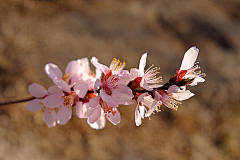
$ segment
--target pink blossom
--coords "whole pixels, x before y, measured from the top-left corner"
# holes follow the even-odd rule
[[[87,98],[84,96],[89,96],[91,95],[87,95],[87,91],[91,88],[93,88],[93,84],[94,78],[90,76],[90,72],[89,63],[86,57],[78,60],[74,60],[68,63],[67,67],[66,67],[64,76],[61,75],[63,75],[60,69],[54,64],[50,63],[45,66],[45,71],[46,73],[60,89],[64,91],[64,95],[62,96],[63,102],[62,104],[55,104],[59,109],[57,116],[57,123],[64,125],[68,122],[72,115],[72,107],[76,106],[76,113],[79,118],[82,118],[85,113],[86,107],[83,102],[79,102],[79,98],[84,100],[86,102]],[[51,105],[53,103],[51,100],[57,97],[51,96],[45,100]]]
[[[193,86],[197,85],[197,83],[202,82],[206,81],[205,80],[203,77],[206,75],[200,71],[196,72],[195,71],[200,68],[198,65],[194,66],[196,60],[198,56],[199,50],[199,49],[194,46],[195,47],[192,47],[186,52],[182,61],[181,66],[177,71],[177,81],[181,81],[183,79],[193,79],[193,81],[191,81],[187,84]]]
[[[57,65],[50,63],[46,64],[44,69],[46,73],[60,89],[66,92],[70,92],[72,87],[81,79],[82,75],[81,69],[80,67],[81,61],[74,60],[70,62],[69,62],[65,70],[64,76],[62,73],[60,69]]]
[[[57,117],[54,108],[57,108],[57,105],[59,105],[63,103],[63,99],[61,97],[63,93],[62,92],[57,86],[52,86],[47,89],[49,90],[47,90],[42,86],[36,83],[34,83],[28,86],[29,93],[38,99],[31,100],[27,105],[26,108],[31,112],[36,112],[40,110],[42,110],[44,113],[44,121],[47,125],[50,128],[55,126]],[[46,107],[45,99],[48,98],[52,103],[47,105]],[[51,98],[52,97],[54,98]]]
[[[177,110],[178,108],[177,104],[181,101],[188,99],[193,96],[195,95],[188,90],[183,90],[178,87],[179,86],[173,85],[169,88],[169,89],[165,91],[166,90],[160,90],[156,92],[156,94],[158,98],[155,99],[159,100],[158,99],[160,100],[162,105],[174,110]]]
[[[105,120],[105,116],[112,124],[116,125],[121,122],[121,117],[119,112],[116,107],[109,107],[109,105],[105,102],[104,102],[100,96],[96,96],[98,97],[95,97],[90,101],[89,106],[93,108],[92,109],[88,116],[88,122],[91,124],[96,123],[100,118],[102,122],[103,121]]]
[[[152,64],[151,68],[150,66],[144,73],[144,69],[146,65],[146,63],[147,53],[144,53],[141,58],[140,61],[139,65],[139,69],[133,68],[130,70],[130,74],[135,76],[135,78],[131,83],[131,88],[140,88],[140,87],[147,90],[152,91],[152,87],[147,84],[152,83],[157,83],[161,82],[161,77],[156,77],[156,74],[160,73],[158,72],[157,72],[160,68],[155,67],[154,69]]]
[[[120,61],[116,59],[113,60],[109,68],[106,66],[99,63],[97,59],[94,56],[91,60],[92,64],[103,73],[101,80],[97,80],[95,83],[94,88],[95,92],[98,88],[99,92],[99,96],[93,98],[89,104],[93,109],[89,114],[88,119],[89,117],[89,123],[93,123],[97,121],[102,115],[105,115],[111,123],[115,124],[115,125],[119,123],[121,118],[119,113],[116,107],[118,107],[120,103],[121,104],[128,104],[133,103],[132,98],[134,97],[131,90],[127,85],[132,79],[134,77],[130,75],[128,71],[122,69],[125,65],[125,63],[120,63]]]

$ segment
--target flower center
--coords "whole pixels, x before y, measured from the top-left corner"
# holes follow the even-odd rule
[[[118,78],[113,75],[110,76],[106,79],[104,78],[102,78],[102,84],[100,88],[101,88],[109,95],[110,95],[113,93],[110,91],[116,87],[115,83],[120,79]]]
[[[111,116],[108,114],[112,113],[113,117],[116,113],[117,112],[113,110],[113,107],[109,107],[100,97],[99,103],[101,106],[103,110],[106,117],[107,118],[108,118]]]
[[[76,105],[77,100],[78,102],[78,97],[74,91],[71,91],[71,93],[67,93],[67,91],[63,97],[64,100],[63,105],[68,108]]]

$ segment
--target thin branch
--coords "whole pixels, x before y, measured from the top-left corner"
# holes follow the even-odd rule
[[[30,98],[23,99],[21,100],[11,101],[0,103],[0,107],[2,105],[14,104],[15,103],[26,102],[37,98],[33,97],[30,97]]]

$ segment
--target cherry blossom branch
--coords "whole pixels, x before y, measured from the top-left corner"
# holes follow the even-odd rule
[[[29,92],[33,97],[25,99],[0,103],[0,105],[4,105],[29,101],[26,107],[28,111],[32,112],[43,111],[44,115],[43,119],[49,128],[56,126],[56,123],[64,125],[72,118],[72,108],[75,107],[76,111],[76,115],[80,118],[87,118],[87,122],[93,129],[102,129],[105,125],[107,119],[113,124],[116,125],[121,122],[121,116],[118,110],[119,105],[129,105],[138,102],[135,111],[135,120],[136,126],[141,125],[143,117],[150,117],[153,113],[161,111],[159,107],[164,106],[174,110],[179,109],[177,104],[181,104],[181,101],[188,99],[195,95],[190,90],[186,90],[188,85],[195,86],[200,82],[204,82],[205,74],[195,70],[200,68],[195,62],[197,58],[199,51],[196,47],[191,47],[185,54],[180,68],[176,70],[176,74],[171,77],[168,82],[163,85],[158,84],[163,81],[161,77],[156,77],[160,68],[152,66],[145,70],[147,53],[142,54],[138,68],[132,68],[129,70],[122,70],[125,66],[125,62],[121,63],[118,59],[113,59],[109,67],[99,63],[96,57],[91,57],[91,62],[96,68],[95,74],[90,70],[88,58],[83,58],[69,62],[63,74],[59,67],[52,63],[46,64],[44,68],[46,74],[52,79],[55,84],[47,89],[41,85],[36,83],[32,83],[28,87]]]
[[[182,86],[186,85],[187,81],[186,83],[186,80],[176,81],[172,82],[174,81],[172,80],[175,75],[171,78],[170,78],[169,82],[166,83],[162,86],[157,88],[153,88],[153,90],[166,90],[173,85]],[[4,102],[0,103],[0,107],[2,105],[6,105],[11,104],[25,102],[30,101],[37,98],[33,97],[29,97],[31,98],[28,98],[20,100],[12,101]],[[139,93],[150,93],[148,94],[152,95],[151,92],[153,91],[149,91],[144,89],[132,89],[131,87],[132,92]],[[92,90],[88,90],[87,93],[94,93],[94,91]],[[99,93],[99,90],[97,90],[97,93]]]

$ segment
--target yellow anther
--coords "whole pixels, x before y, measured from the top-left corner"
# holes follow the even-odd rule
[[[68,74],[64,73],[64,76],[61,78],[65,81],[67,81],[70,75],[70,72],[66,73]]]

